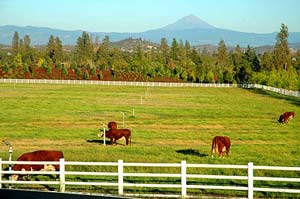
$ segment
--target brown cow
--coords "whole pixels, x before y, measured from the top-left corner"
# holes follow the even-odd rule
[[[128,129],[110,129],[110,130],[105,132],[105,136],[109,138],[112,144],[115,143],[116,143],[117,140],[123,137],[125,137],[126,141],[126,145],[128,145],[131,141],[130,142],[131,136],[131,131]],[[103,133],[101,137],[103,137],[104,134]]]
[[[112,121],[108,123],[108,129],[117,129],[117,123]]]
[[[228,156],[230,149],[231,144],[230,141],[229,137],[223,136],[215,136],[212,141],[212,145],[211,154],[213,158],[216,152],[217,154],[218,152],[218,156],[224,157],[226,153],[227,157]]]
[[[40,151],[35,151],[22,154],[17,160],[18,161],[58,161],[62,158],[64,157],[62,152],[61,151],[49,150],[38,150]],[[12,167],[12,170],[17,171],[34,171],[46,170],[55,171],[55,170],[59,171],[59,165],[39,165],[21,164],[17,164]],[[12,175],[12,179],[15,180],[19,179],[18,178],[18,175]]]
[[[288,123],[290,119],[294,118],[295,117],[295,113],[293,112],[283,112],[285,113],[281,114],[278,120],[279,123]]]

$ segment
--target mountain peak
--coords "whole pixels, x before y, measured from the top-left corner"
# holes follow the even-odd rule
[[[177,30],[197,29],[215,29],[215,27],[202,20],[196,16],[191,14],[191,15],[186,16],[180,19],[174,23],[168,25],[162,28],[164,30],[172,31]]]

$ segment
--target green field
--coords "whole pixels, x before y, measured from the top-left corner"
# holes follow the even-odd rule
[[[0,84],[0,138],[11,142],[14,150],[13,159],[15,160],[22,153],[35,150],[48,149],[58,149],[64,152],[66,161],[116,161],[121,158],[125,162],[142,162],[177,163],[184,159],[189,163],[232,164],[246,164],[252,161],[254,165],[275,166],[300,166],[300,132],[299,127],[300,99],[294,98],[257,90],[250,90],[234,88],[182,88],[103,86],[73,85],[17,84]],[[122,138],[117,145],[104,146],[97,136],[102,126],[110,121],[116,121],[119,127],[122,127],[122,111],[125,116],[125,127],[132,130],[132,142],[130,146],[124,146],[125,142]],[[232,144],[229,158],[210,158],[211,140],[215,135],[225,135],[230,137]],[[294,111],[297,116],[287,124],[278,124],[277,120],[280,114],[286,111]],[[0,148],[0,158],[8,160],[8,147],[1,143]],[[256,196],[263,197],[274,197],[278,196],[268,193]],[[294,183],[286,186],[299,187],[299,183]],[[285,197],[299,197],[298,194]]]

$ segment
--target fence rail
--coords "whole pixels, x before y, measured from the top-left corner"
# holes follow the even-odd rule
[[[258,84],[239,84],[217,83],[180,83],[158,82],[141,82],[119,81],[106,81],[84,80],[63,80],[41,79],[0,79],[0,83],[12,83],[16,84],[20,83],[35,84],[57,84],[80,85],[103,85],[126,86],[132,86],[155,87],[201,87],[224,88],[247,88],[245,89],[253,88],[265,90],[275,92],[284,95],[292,96],[296,97],[300,97],[300,91],[295,91],[277,88]]]
[[[68,162],[61,158],[59,162],[45,162],[13,161],[3,161],[0,157],[0,188],[2,188],[2,184],[29,184],[52,185],[59,185],[59,192],[65,192],[65,188],[70,185],[75,186],[111,186],[118,187],[118,195],[133,195],[129,193],[124,193],[124,187],[131,187],[156,188],[171,188],[180,189],[181,195],[156,194],[151,195],[155,197],[192,197],[192,195],[188,195],[188,190],[193,189],[213,189],[228,190],[247,191],[247,199],[252,199],[254,192],[278,192],[296,194],[300,194],[300,189],[294,189],[278,187],[254,187],[254,182],[257,181],[287,182],[300,183],[300,178],[269,177],[259,176],[254,176],[254,170],[275,170],[299,172],[300,171],[300,167],[287,167],[265,166],[254,166],[251,162],[246,165],[226,165],[204,164],[187,164],[185,160],[180,163],[127,163],[120,160],[117,162]],[[12,165],[14,164],[39,164],[43,165],[48,164],[55,164],[60,166],[60,171],[3,171],[3,165]],[[239,169],[247,170],[247,176],[214,175],[192,174],[187,172],[189,168]],[[13,181],[2,177],[3,174],[9,175],[18,174],[34,174],[51,175],[55,174],[59,175],[59,181]],[[124,172],[124,167],[152,167],[177,168],[181,171],[177,173],[134,173]],[[188,179],[212,179],[235,180],[240,180],[248,183],[240,183],[240,186],[227,186],[198,184],[194,184]],[[67,165],[84,166],[111,166],[116,167],[116,172],[99,172],[69,171],[65,169]],[[180,178],[180,183],[171,184],[167,183],[161,183],[158,178],[156,183],[136,183],[131,180],[128,183],[124,177],[141,177],[145,178],[149,177],[170,178]],[[117,180],[108,182],[90,181],[85,180],[83,181],[67,181],[66,176],[116,176]],[[141,193],[140,196],[150,196],[146,193]],[[299,176],[298,172],[295,176]]]

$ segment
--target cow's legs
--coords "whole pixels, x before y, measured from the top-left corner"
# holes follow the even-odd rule
[[[126,141],[126,145],[130,144],[129,143],[129,138],[127,137],[125,137]]]

